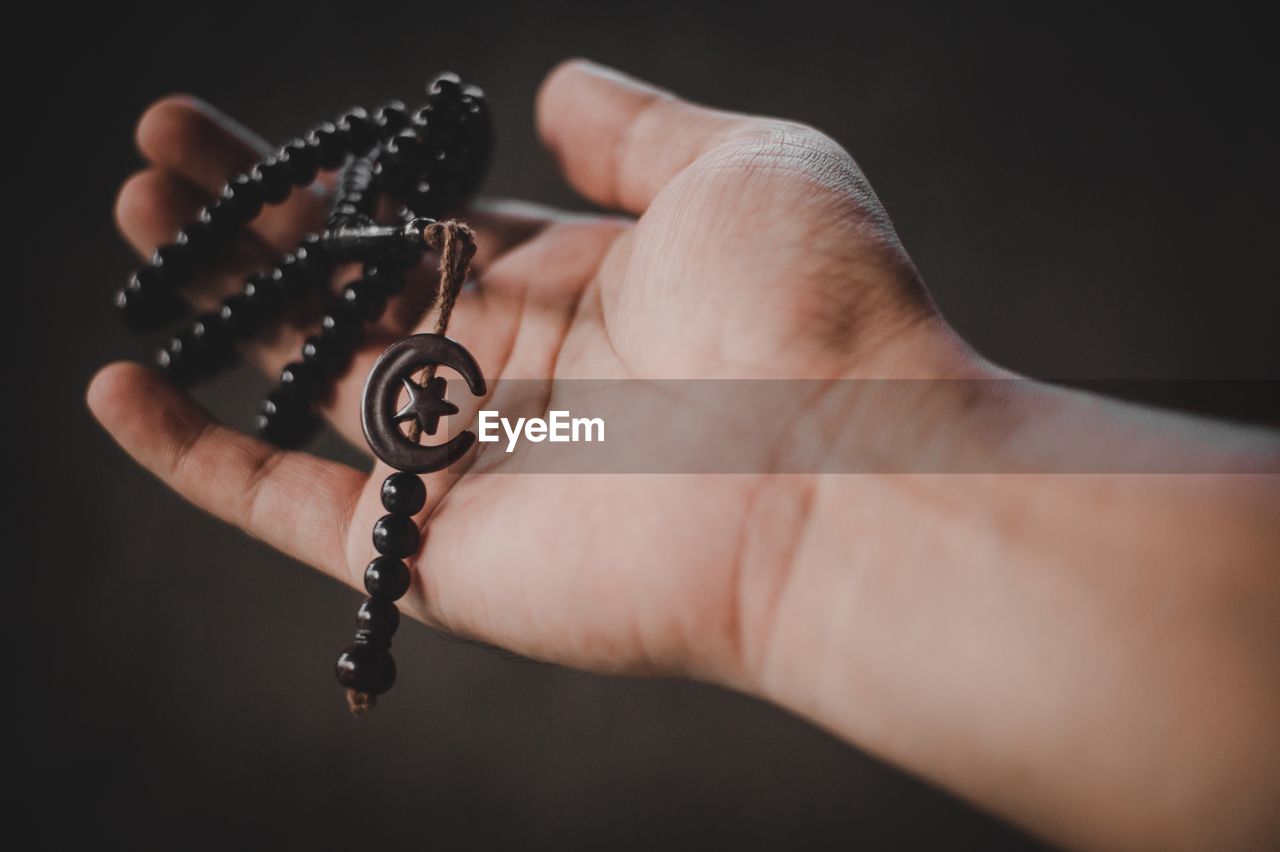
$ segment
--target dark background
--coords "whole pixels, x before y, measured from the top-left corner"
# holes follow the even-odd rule
[[[432,72],[451,67],[488,90],[502,137],[488,192],[576,205],[532,133],[532,98],[541,76],[561,57],[584,54],[717,106],[786,116],[818,125],[852,150],[871,178],[947,317],[987,356],[1030,375],[1063,378],[1278,378],[1277,65],[1267,26],[1218,3],[1208,12],[1142,14],[1054,3],[1052,12],[848,3],[827,9],[796,2],[715,6],[686,3],[403,4],[310,3],[305,7],[195,3],[97,13],[48,3],[9,25],[10,51],[32,50],[36,63],[10,79],[8,213],[18,221],[16,270],[6,289],[8,417],[20,432],[10,449],[15,635],[7,663],[14,802],[39,820],[45,841],[121,842],[141,848],[226,848],[230,843],[306,848],[540,846],[1030,846],[1017,832],[767,706],[701,685],[595,677],[509,658],[407,625],[396,639],[402,682],[371,718],[351,720],[332,677],[331,660],[348,636],[357,596],[201,515],[133,466],[90,421],[81,394],[96,365],[151,350],[115,327],[106,303],[132,262],[111,224],[114,190],[138,165],[131,124],[150,100],[175,90],[197,93],[277,142],[352,104],[415,97]],[[245,423],[264,384],[243,370],[200,393],[232,422]]]

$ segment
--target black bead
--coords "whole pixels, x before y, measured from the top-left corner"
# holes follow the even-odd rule
[[[419,128],[425,128],[431,124],[435,119],[436,110],[431,103],[428,103],[416,111],[412,116],[412,126]]]
[[[210,313],[199,316],[185,328],[167,340],[156,356],[157,366],[175,382],[183,383],[193,381],[204,377],[231,359],[230,337],[218,314]]]
[[[261,414],[271,417],[291,418],[295,417],[306,408],[306,402],[295,395],[282,388],[277,388],[266,397],[261,404],[259,410]]]
[[[221,198],[221,203],[228,211],[228,215],[233,215],[242,222],[248,222],[257,216],[263,205],[263,198],[260,184],[249,175],[241,174],[233,177],[224,188]]]
[[[427,114],[420,113],[419,118],[415,123],[419,140],[419,146],[425,151],[446,147],[454,142],[458,134],[458,125],[451,115],[436,109]],[[424,154],[423,163],[427,162]]]
[[[297,296],[309,289],[315,281],[314,269],[308,263],[304,252],[300,250],[285,256],[277,268],[277,275],[273,276],[281,290],[288,297]]]
[[[295,252],[301,256],[311,267],[319,271],[326,271],[333,267],[333,262],[328,252],[322,234],[312,232],[304,236]]]
[[[407,275],[406,270],[402,264],[382,261],[384,262],[367,263],[363,266],[362,275],[363,279],[369,282],[388,297],[397,295],[403,291],[407,282]]]
[[[280,390],[300,400],[307,400],[312,398],[322,385],[322,376],[315,365],[304,362],[291,362],[282,369],[279,382]]]
[[[189,376],[194,359],[190,356],[187,350],[188,339],[181,333],[167,339],[156,355],[155,361],[158,368],[173,381],[178,382],[186,381]]]
[[[399,626],[400,616],[397,608],[393,602],[371,597],[362,604],[357,613],[357,636],[371,643],[386,646]]]
[[[408,567],[402,560],[387,556],[378,556],[369,563],[365,570],[364,579],[365,588],[372,597],[383,600],[394,601],[404,596],[411,584],[411,573]]]
[[[241,293],[245,298],[264,319],[278,310],[282,304],[282,292],[270,275],[254,275],[247,280]]]
[[[338,130],[345,135],[350,151],[358,156],[366,153],[378,143],[378,131],[373,121],[363,109],[357,108],[344,115],[337,123]]]
[[[198,222],[209,229],[216,239],[224,240],[234,234],[242,223],[240,217],[234,209],[225,205],[221,199],[217,199],[206,206],[199,215]]]
[[[304,236],[295,252],[311,268],[322,274],[331,270],[334,264],[327,252],[322,235],[314,232]]]
[[[193,343],[199,348],[207,353],[207,357],[211,363],[216,360],[216,356],[229,350],[232,338],[222,321],[220,312],[204,314],[196,318],[192,323],[189,330]]]
[[[434,103],[441,104],[454,103],[462,97],[462,88],[460,78],[452,72],[444,72],[437,76],[428,84],[427,91]]]
[[[171,243],[158,247],[154,252],[150,261],[150,265],[158,270],[161,276],[169,286],[176,286],[184,282],[193,267],[191,253],[186,245],[181,243]]]
[[[260,328],[265,319],[264,313],[250,297],[243,292],[228,297],[220,304],[219,317],[228,334],[235,338],[243,338],[251,335]]]
[[[343,288],[340,295],[344,308],[359,317],[367,321],[377,320],[382,314],[386,307],[386,296],[376,285],[364,280],[359,280]]]
[[[465,128],[465,134],[470,134],[483,129],[483,124],[487,122],[488,115],[486,105],[482,95],[464,94],[460,102],[460,109],[457,120],[461,128]]]
[[[270,394],[261,406],[260,413],[255,420],[255,428],[263,438],[279,446],[288,448],[295,447],[305,442],[314,432],[318,426],[319,421],[303,400],[282,389],[278,389]]]
[[[295,139],[286,144],[281,151],[281,159],[288,168],[289,178],[295,186],[306,186],[313,182],[319,169],[319,154],[318,149],[302,139]]]
[[[400,182],[411,178],[410,176],[421,172],[426,162],[426,156],[429,149],[425,148],[418,136],[412,129],[407,129],[394,136],[384,147],[383,162],[401,178]]]
[[[374,114],[374,123],[382,139],[388,139],[411,124],[411,118],[403,102],[393,101],[379,108]]]
[[[313,366],[319,374],[326,376],[335,375],[343,370],[350,362],[352,351],[348,342],[334,336],[321,334],[308,337],[301,348],[304,362]]]
[[[385,515],[376,522],[373,529],[372,540],[375,548],[379,553],[390,556],[403,558],[411,556],[417,551],[420,541],[420,531],[411,518],[395,515]]]
[[[331,123],[326,122],[318,127],[309,134],[307,138],[308,145],[316,151],[318,164],[320,169],[329,170],[336,169],[345,162],[347,155],[347,141],[345,136]]]
[[[158,281],[158,274],[150,266],[131,276],[127,283],[116,291],[113,297],[113,304],[126,327],[140,331],[152,330],[173,320],[185,313],[187,305],[171,288]]]
[[[287,289],[284,273],[280,267],[276,267],[263,275],[264,285],[264,291],[269,290],[274,293],[274,297],[283,305],[295,294]]]
[[[207,260],[215,253],[222,240],[214,228],[202,221],[198,221],[185,226],[179,233],[175,243],[183,243],[195,264]]]
[[[292,188],[292,183],[289,162],[273,157],[265,160],[255,167],[252,174],[259,185],[263,201],[270,204],[280,203],[288,197]]]
[[[349,346],[353,347],[360,342],[363,336],[363,324],[359,317],[351,313],[340,310],[337,310],[322,317],[321,324],[322,334],[345,341]]]
[[[436,218],[443,218],[457,207],[458,185],[457,181],[443,178],[433,180],[428,192],[420,192],[410,197],[414,210],[425,215],[430,215]]]
[[[401,193],[404,199],[414,212],[425,214],[438,214],[444,212],[443,205],[438,202],[438,196],[428,181],[422,181],[410,192]]]
[[[311,335],[302,346],[302,362],[315,366],[317,372],[324,376],[336,376],[346,369],[351,361],[352,352],[355,347],[355,340],[343,339],[338,336],[321,333]]]
[[[210,368],[208,355],[199,344],[189,326],[168,339],[156,354],[156,363],[160,370],[172,381],[181,384],[193,381],[204,376]]]
[[[425,485],[420,477],[414,474],[405,472],[396,472],[387,477],[381,488],[381,500],[386,511],[392,514],[411,517],[423,508],[427,496]]]
[[[396,678],[396,667],[389,651],[384,647],[362,643],[358,643],[347,647],[338,658],[336,665],[337,680],[346,688],[372,695],[378,695],[386,692],[393,686]]]

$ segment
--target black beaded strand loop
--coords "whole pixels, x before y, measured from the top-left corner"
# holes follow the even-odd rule
[[[270,270],[249,276],[242,288],[174,333],[155,356],[158,367],[174,382],[202,380],[234,359],[236,345],[279,317],[290,303],[327,286],[339,264],[360,263],[361,275],[335,295],[317,331],[306,339],[299,359],[287,365],[256,421],[260,434],[280,446],[301,443],[318,423],[311,406],[326,383],[347,369],[367,323],[377,322],[429,248],[440,253],[440,279],[432,300],[440,305],[435,333],[413,335],[391,346],[373,369],[362,406],[362,420],[372,451],[384,462],[400,469],[383,482],[380,498],[387,513],[374,524],[371,541],[378,554],[365,568],[364,583],[369,596],[358,609],[355,639],[339,656],[336,669],[354,714],[368,710],[396,681],[396,666],[389,649],[401,617],[396,605],[412,584],[407,562],[420,548],[421,532],[413,517],[426,507],[426,487],[416,473],[443,469],[467,452],[477,437],[466,430],[440,445],[419,445],[421,431],[433,434],[441,416],[458,410],[444,399],[445,380],[433,377],[436,366],[447,365],[462,375],[473,395],[483,396],[487,390],[477,362],[461,345],[443,336],[475,250],[474,233],[460,222],[437,222],[477,190],[487,169],[493,139],[483,91],[446,72],[428,84],[426,103],[414,113],[395,101],[371,115],[359,107],[294,139],[242,174],[230,178],[221,193],[113,295],[118,315],[129,327],[147,331],[184,315],[190,308],[180,292],[200,266],[216,259],[268,205],[282,204],[295,190],[312,185],[321,173],[340,170],[324,231],[307,235]],[[402,382],[408,383],[415,421],[408,436],[401,429],[402,413],[378,410],[379,426],[370,428],[371,385],[383,388],[377,399],[389,404]],[[393,225],[378,222],[383,209],[395,211]],[[425,378],[416,384],[412,372],[421,369]],[[406,370],[387,385],[391,371]]]
[[[206,378],[234,360],[235,345],[277,318],[288,304],[326,285],[337,264],[354,260],[364,264],[363,275],[334,298],[316,333],[307,338],[299,359],[283,368],[278,386],[264,402],[256,424],[263,437],[284,447],[303,443],[319,423],[310,406],[328,383],[345,370],[362,338],[364,324],[379,320],[389,300],[404,289],[407,270],[417,264],[426,249],[421,236],[430,219],[451,210],[477,189],[487,167],[492,138],[483,92],[446,72],[429,83],[426,104],[412,115],[401,102],[388,103],[372,116],[359,107],[289,143],[245,173],[231,178],[221,194],[167,245],[161,246],[115,295],[116,310],[126,324],[141,331],[171,321],[189,309],[179,290],[199,266],[215,258],[266,205],[282,203],[294,189],[311,185],[321,171],[342,170],[325,232],[309,235],[271,271],[250,276],[243,288],[172,335],[156,355],[157,366],[174,381],[184,384]],[[376,225],[375,217],[381,197],[396,199],[404,226],[387,228]]]

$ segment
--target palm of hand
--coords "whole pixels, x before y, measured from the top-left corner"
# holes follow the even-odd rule
[[[506,379],[828,377],[865,373],[877,347],[928,315],[913,273],[882,210],[849,157],[833,143],[806,128],[710,112],[579,66],[567,66],[547,82],[539,105],[540,125],[573,184],[591,199],[641,216],[638,220],[508,208],[478,214],[480,286],[460,297],[449,332],[472,350],[494,386]],[[448,471],[429,476],[426,534],[405,608],[429,622],[527,654],[592,669],[690,671],[731,679],[753,653],[743,623],[763,619],[786,580],[786,557],[800,531],[807,482],[750,476],[508,476],[499,472],[461,478]],[[377,493],[388,469],[379,464],[370,475],[298,453],[280,453],[208,421],[192,402],[135,366],[105,370],[89,393],[94,410],[125,448],[199,505],[357,587],[372,550],[368,532],[382,511]],[[225,181],[228,162],[253,156],[253,151],[185,103],[168,101],[140,129],[142,147],[158,165],[127,186],[119,204],[122,230],[144,252],[179,225],[202,185]],[[407,303],[391,311],[336,389],[325,411],[340,434],[359,445],[358,400],[368,367],[390,340],[427,324]],[[313,225],[320,205],[306,197],[291,201],[257,224],[261,242],[286,246]],[[250,354],[273,371],[297,352],[297,331],[285,330]],[[260,259],[250,255],[221,276],[232,281]]]

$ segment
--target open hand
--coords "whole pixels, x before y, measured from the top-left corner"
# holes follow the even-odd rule
[[[504,379],[810,377],[932,374],[944,334],[882,208],[850,156],[830,139],[803,125],[707,110],[590,64],[575,61],[550,74],[536,108],[539,129],[573,187],[621,216],[574,215],[523,204],[490,204],[468,217],[479,233],[478,287],[462,294],[449,333],[471,349],[495,387]],[[429,476],[424,542],[405,609],[430,623],[537,657],[595,669],[683,671],[736,680],[761,641],[771,603],[786,581],[788,552],[801,531],[808,482],[747,476],[592,477],[487,475],[467,478],[446,472]],[[282,451],[217,423],[193,401],[142,366],[118,363],[102,371],[90,389],[91,408],[126,450],[188,499],[285,552],[358,587],[372,551],[368,532],[381,510],[377,493],[386,468],[367,473],[302,453]],[[173,234],[228,178],[260,157],[265,145],[239,126],[188,98],[169,98],[153,106],[139,122],[138,143],[152,165],[123,186],[117,208],[121,231],[144,257]],[[259,217],[233,260],[194,283],[192,297],[213,300],[290,247],[324,218],[321,195],[305,191]],[[395,304],[323,407],[339,434],[362,447],[357,411],[364,375],[386,344],[424,324],[421,299],[409,294]],[[255,342],[248,354],[271,375],[295,357],[307,329],[284,326]]]

